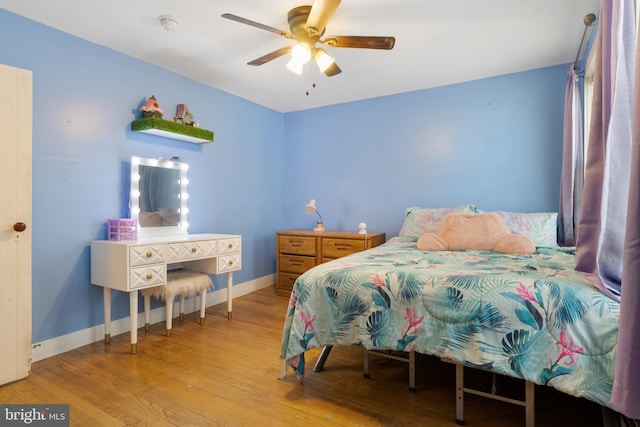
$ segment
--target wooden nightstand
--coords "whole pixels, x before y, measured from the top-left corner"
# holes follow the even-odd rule
[[[370,232],[366,234],[358,234],[358,232],[329,230],[319,232],[303,229],[276,231],[277,256],[276,261],[276,291],[278,295],[289,296],[295,281],[301,274],[319,264],[380,245],[386,241],[386,234],[381,232]]]

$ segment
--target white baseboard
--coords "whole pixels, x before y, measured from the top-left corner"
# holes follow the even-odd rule
[[[33,344],[32,349],[32,361],[36,362],[74,349],[97,341],[104,340],[104,325],[100,324],[93,327],[71,333]],[[269,275],[233,286],[233,299],[273,285],[275,281],[275,275]],[[227,289],[223,288],[207,293],[207,308],[227,301]],[[129,316],[111,322],[111,336],[129,332]],[[154,324],[165,320],[165,310],[163,306],[152,310],[150,314],[150,323]],[[190,298],[185,300],[185,314],[199,311],[199,298]],[[144,313],[139,313],[137,323],[139,328],[144,326]],[[177,301],[174,305],[174,313],[178,313],[179,308]]]

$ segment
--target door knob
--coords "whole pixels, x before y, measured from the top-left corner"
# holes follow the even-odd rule
[[[13,225],[13,229],[17,232],[21,232],[25,231],[27,227],[25,223],[21,222],[17,222]]]

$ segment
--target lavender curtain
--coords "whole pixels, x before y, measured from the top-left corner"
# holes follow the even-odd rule
[[[633,116],[632,98],[636,40],[635,19],[632,2],[621,0],[603,0],[598,34],[596,40],[598,51],[596,59],[597,66],[594,78],[594,96],[585,181],[576,246],[577,270],[582,271],[609,296],[619,298],[621,290],[622,268],[630,174],[631,124]]]
[[[635,47],[636,58],[635,67],[635,82],[633,104],[632,136],[630,154],[630,178],[624,247],[622,277],[621,311],[615,370],[615,378],[612,396],[612,406],[617,410],[630,418],[639,419],[640,415],[640,71],[640,41],[636,34]]]
[[[590,125],[589,139],[581,207],[581,212],[576,239],[576,270],[583,272],[589,279],[611,297],[611,293],[607,292],[599,278],[597,266],[597,254],[601,225],[601,208],[604,171],[605,148],[611,111],[612,97],[611,88],[612,84],[611,41],[612,10],[613,0],[603,0],[599,20],[598,30],[594,46],[596,50],[592,110]]]
[[[594,77],[594,97],[582,203],[576,243],[576,269],[582,272],[607,294],[621,300],[621,310],[615,376],[612,398],[612,408],[631,418],[640,418],[640,310],[640,215],[640,164],[639,153],[640,123],[633,118],[640,113],[640,95],[636,95],[633,103],[637,41],[634,2],[626,0],[603,0],[597,38],[596,70]]]
[[[567,72],[568,76],[565,98],[563,146],[563,157],[561,177],[559,213],[558,217],[559,231],[558,240],[561,245],[568,246],[575,246],[576,228],[580,214],[580,206],[584,175],[583,171],[584,159],[584,144],[582,110],[582,103],[578,81],[577,68],[574,63]]]

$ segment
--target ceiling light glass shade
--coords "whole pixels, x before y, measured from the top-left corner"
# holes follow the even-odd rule
[[[320,71],[324,73],[335,61],[332,57],[327,54],[323,49],[319,48],[315,50],[314,59],[320,70]]]
[[[286,67],[288,69],[294,73],[298,75],[301,75],[303,70],[303,66],[304,64],[296,62],[293,58],[291,60],[287,62]]]
[[[291,50],[292,59],[301,65],[306,63],[310,60],[311,56],[311,52],[308,45],[305,43],[299,43],[293,47],[292,52]]]

